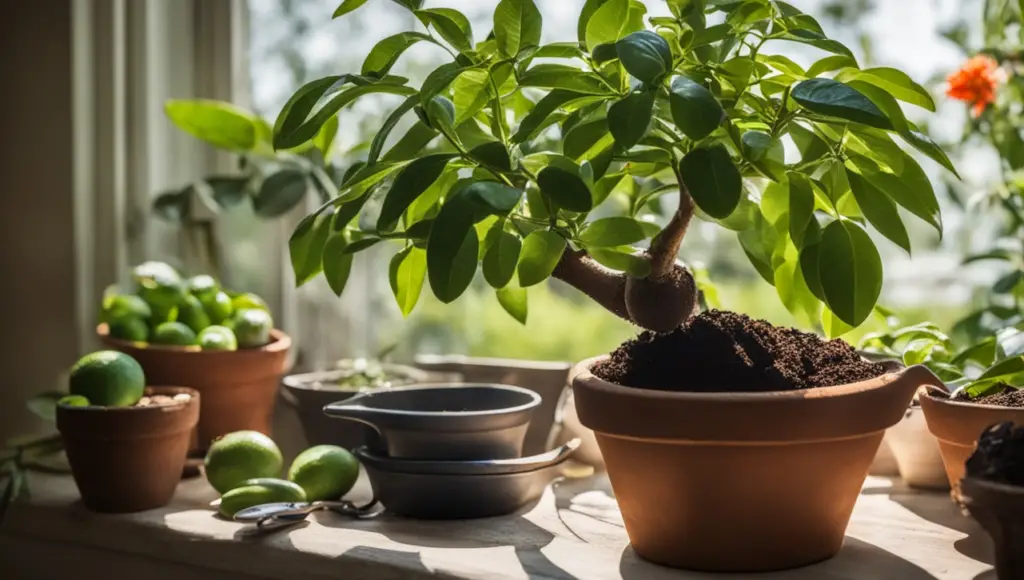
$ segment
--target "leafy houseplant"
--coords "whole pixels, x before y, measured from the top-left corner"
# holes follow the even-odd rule
[[[308,143],[340,109],[363,94],[382,93],[404,97],[371,143],[365,164],[344,179],[336,196],[300,222],[288,243],[298,285],[322,273],[334,291],[343,292],[354,253],[389,239],[404,244],[388,268],[391,285],[403,314],[413,310],[425,280],[441,302],[453,302],[468,288],[479,266],[503,307],[521,321],[528,315],[528,288],[554,276],[581,291],[613,313],[645,329],[669,333],[644,335],[653,342],[669,336],[699,308],[695,281],[676,254],[695,215],[735,231],[754,268],[775,287],[786,306],[837,336],[864,321],[875,305],[883,282],[880,257],[867,227],[909,251],[911,246],[899,207],[941,230],[940,209],[921,165],[898,145],[894,136],[953,171],[943,151],[906,119],[896,99],[934,110],[930,95],[900,71],[887,68],[859,69],[849,49],[825,36],[816,20],[788,3],[774,0],[667,0],[671,16],[645,19],[646,6],[637,0],[587,0],[580,17],[574,41],[540,45],[542,18],[532,0],[498,1],[490,34],[479,43],[464,15],[448,8],[422,9],[420,0],[394,0],[414,13],[427,31],[400,32],[373,46],[359,71],[306,83],[289,100],[275,122],[272,144],[280,150]],[[595,430],[633,545],[641,556],[666,565],[717,570],[761,570],[791,567],[827,558],[838,550],[855,497],[885,428],[898,422],[918,384],[938,380],[921,367],[839,387],[814,398],[797,391],[721,395],[630,388],[602,380],[590,372],[600,360],[583,361],[571,376],[581,421]],[[453,56],[415,88],[388,72],[402,53],[420,42],[441,45]],[[769,50],[788,41],[832,53],[806,68]],[[651,221],[652,201],[675,193],[675,207],[662,228]],[[389,148],[391,131],[411,112],[417,121]],[[366,0],[345,0],[335,11],[336,18],[361,7]],[[686,376],[664,376],[667,386],[686,385]],[[792,142],[800,158],[787,160],[783,144]]]

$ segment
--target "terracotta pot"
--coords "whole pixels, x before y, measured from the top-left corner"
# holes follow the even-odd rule
[[[887,430],[869,469],[869,475],[884,477],[899,477],[899,467],[897,463],[891,447],[890,441],[891,435]]]
[[[888,430],[886,436],[889,440],[894,457],[899,469],[899,475],[908,486],[922,489],[945,490],[950,489],[937,439],[928,429],[923,412],[919,406],[912,406],[907,411],[905,416],[899,423]]]
[[[925,367],[912,367],[854,384],[809,390],[755,393],[688,393],[632,388],[609,383],[594,376],[589,370],[601,358],[586,360],[572,381],[580,421],[595,431],[631,543],[641,558],[672,567],[712,571],[768,571],[807,565],[833,556],[841,548],[847,523],[885,430],[900,421],[918,386],[938,380]]]
[[[1024,424],[1024,409],[1003,407],[951,400],[944,389],[930,388],[919,397],[929,431],[937,437],[948,480],[956,495],[956,486],[964,476],[966,461],[974,450],[980,434],[992,425],[1005,421]]]
[[[960,501],[989,534],[993,539],[995,550],[995,564],[996,572],[998,580],[1019,580],[1024,578],[1024,488],[971,477],[966,477],[959,483]]]
[[[200,396],[194,389],[173,387],[151,387],[146,390],[146,395],[170,395],[187,392],[192,397],[188,402],[156,406],[111,408],[58,406],[56,416],[57,427],[62,436],[73,475],[84,505],[92,511],[115,513],[137,512],[161,507],[170,501],[180,480],[192,432],[199,420]]]
[[[262,347],[227,351],[203,351],[196,347],[180,347],[134,343],[111,338],[104,323],[97,328],[100,339],[108,347],[125,353],[136,359],[143,368],[148,383],[158,385],[184,385],[195,389],[202,394],[202,411],[192,447],[204,451],[211,441],[225,434],[240,430],[256,430],[269,435],[271,431],[271,420],[280,379],[286,369],[288,352],[291,346],[291,338],[279,330],[271,331],[272,342]]]
[[[535,410],[526,435],[523,453],[529,455],[542,453],[550,449],[556,411],[563,392],[566,388],[568,374],[573,365],[569,363],[511,359],[470,357],[459,355],[417,355],[413,364],[423,370],[437,372],[453,372],[462,375],[464,382],[513,385],[532,390],[541,396],[541,404]]]

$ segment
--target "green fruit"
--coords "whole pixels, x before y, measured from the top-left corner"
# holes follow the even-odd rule
[[[149,327],[144,320],[137,318],[123,318],[114,320],[109,323],[109,336],[121,340],[136,342],[146,342],[149,334]]]
[[[197,344],[197,337],[191,328],[180,322],[165,322],[156,327],[150,338],[150,343],[155,344],[181,346],[189,346]]]
[[[211,321],[199,299],[192,295],[186,295],[178,308],[177,321],[183,323],[193,331],[197,333],[211,325]]]
[[[177,305],[186,294],[186,286],[184,281],[175,269],[163,262],[149,261],[135,267],[132,272],[132,276],[136,283],[138,291],[138,295],[152,307],[159,307],[165,310]]]
[[[306,502],[307,498],[302,488],[292,482],[274,478],[255,478],[244,481],[242,485],[223,494],[219,508],[219,513],[225,517],[230,518],[243,509],[267,503],[288,502]]]
[[[358,477],[360,468],[357,460],[348,450],[332,445],[317,445],[304,451],[297,456],[288,470],[287,478],[303,488],[309,501],[338,500],[352,489]]]
[[[206,312],[213,324],[221,324],[231,316],[234,311],[231,299],[224,291],[219,291],[211,295],[205,296],[200,298]]]
[[[152,309],[141,297],[134,295],[116,294],[104,298],[101,321],[109,323],[115,321],[128,318],[149,319],[152,315]]]
[[[223,326],[214,325],[206,328],[198,334],[198,343],[203,350],[231,351],[237,350],[237,341],[235,336],[231,329]]]
[[[239,311],[234,315],[232,327],[240,347],[247,348],[263,346],[270,341],[270,332],[273,327],[273,322],[269,312],[252,308]]]
[[[223,436],[212,443],[205,459],[205,472],[208,481],[219,493],[223,494],[243,484],[246,480],[263,477],[276,477],[280,475],[283,464],[283,458],[276,444],[267,435],[254,431],[237,431]]]
[[[203,274],[195,276],[189,279],[187,285],[189,292],[194,296],[201,298],[205,296],[211,296],[219,290],[219,286],[216,280],[211,276]]]
[[[124,407],[133,405],[139,401],[144,394],[145,378],[143,370],[137,361],[127,354],[115,351],[97,351],[84,356],[71,368],[69,380],[69,394],[82,396],[94,405],[116,407]]]
[[[236,296],[232,299],[234,310],[251,309],[249,308],[264,310],[269,312],[269,307],[263,299],[254,293],[248,292]]]
[[[58,401],[58,405],[62,405],[72,407],[86,407],[90,406],[90,401],[86,397],[79,395],[69,395],[62,398]]]

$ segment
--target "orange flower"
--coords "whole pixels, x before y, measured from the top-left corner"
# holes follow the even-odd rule
[[[971,58],[963,65],[961,69],[950,75],[947,80],[948,84],[947,96],[955,99],[964,101],[972,105],[972,115],[976,117],[980,116],[991,102],[995,102],[995,91],[999,84],[1004,80],[997,62],[988,55],[978,55]]]

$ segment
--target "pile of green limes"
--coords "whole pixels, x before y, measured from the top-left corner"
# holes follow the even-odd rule
[[[223,288],[212,276],[202,274],[187,279],[167,263],[148,260],[132,269],[134,293],[108,292],[103,301],[100,320],[108,324],[110,337],[133,342],[181,346],[199,346],[204,350],[232,350],[264,346],[269,342],[273,321],[266,303],[254,293],[236,293]]]

